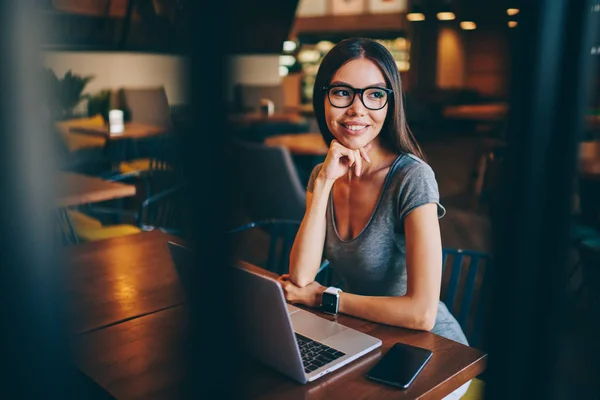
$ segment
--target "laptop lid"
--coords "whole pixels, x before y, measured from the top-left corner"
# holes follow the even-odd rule
[[[238,314],[236,318],[239,323],[240,332],[245,332],[242,336],[244,348],[249,355],[302,383],[307,381],[296,339],[281,286],[276,280],[247,270],[239,267],[234,267],[234,283],[237,293]]]
[[[245,333],[240,336],[245,351],[251,356],[285,374],[301,383],[307,382],[295,336],[288,312],[288,308],[280,285],[276,280],[247,270],[236,266],[231,266],[233,273],[234,300],[238,306],[234,316],[238,331]],[[185,246],[172,242],[168,242],[168,247],[181,284],[185,292],[189,292],[188,284],[191,280],[191,272],[194,267],[193,262],[193,250]]]

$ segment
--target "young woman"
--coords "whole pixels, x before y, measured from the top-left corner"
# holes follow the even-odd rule
[[[407,127],[403,106],[401,82],[395,61],[385,47],[370,39],[356,38],[341,41],[324,57],[315,81],[313,104],[316,118],[325,141],[329,144],[329,151],[324,162],[315,167],[308,182],[306,211],[291,252],[290,273],[282,276],[280,282],[289,301],[319,308],[325,291],[338,294],[338,312],[381,323],[419,330],[426,330],[465,344],[467,340],[458,323],[439,299],[441,282],[442,253],[439,220],[446,212],[440,204],[437,182],[416,141]],[[329,260],[336,273],[346,282],[344,288],[326,288],[314,281],[323,256]],[[458,399],[466,390],[468,383],[451,395]]]

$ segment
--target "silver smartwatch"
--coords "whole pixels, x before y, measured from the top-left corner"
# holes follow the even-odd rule
[[[328,287],[322,294],[322,298],[321,309],[325,312],[334,315],[338,313],[339,307],[339,293],[343,291],[339,288],[333,287]]]

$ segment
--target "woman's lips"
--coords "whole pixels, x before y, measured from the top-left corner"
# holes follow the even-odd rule
[[[341,123],[340,125],[348,135],[358,135],[363,133],[368,129],[370,125],[362,123]]]

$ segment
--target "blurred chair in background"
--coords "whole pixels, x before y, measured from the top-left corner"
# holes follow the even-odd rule
[[[132,88],[124,87],[118,93],[118,108],[122,108],[125,112],[127,121],[136,122],[163,127],[169,130],[173,128],[173,124],[168,99],[164,87],[137,88]]]
[[[78,210],[71,210],[70,214],[76,234],[81,241],[93,241],[133,234],[156,229],[184,238],[187,236],[187,228],[185,224],[189,219],[185,194],[186,183],[182,182],[152,195],[142,201],[137,210],[125,210],[109,207],[101,207],[89,205],[82,207]],[[118,213],[119,219],[127,219],[129,223],[117,224],[102,224],[101,218],[108,215],[113,216]]]
[[[94,175],[98,174],[110,168],[110,164],[105,155],[106,138],[82,133],[72,132],[70,128],[74,126],[95,127],[103,127],[105,122],[101,115],[99,114],[90,117],[59,121],[54,124],[54,131],[56,134],[56,142],[59,148],[60,160],[59,159],[61,169]]]
[[[479,348],[485,347],[483,333],[485,310],[488,305],[489,297],[492,262],[491,254],[462,249],[443,248],[443,272],[441,299],[460,324],[471,346]]]
[[[484,349],[488,346],[485,340],[486,311],[490,304],[492,270],[492,259],[491,254],[461,249],[443,248],[442,282],[441,299],[459,323],[470,345],[479,349]],[[484,399],[485,382],[480,378],[476,378],[471,381],[468,391],[461,399]]]
[[[248,242],[240,238],[245,233],[258,230],[264,233],[268,238],[268,245],[260,246],[262,250],[267,249],[267,257],[264,261],[264,251],[259,254],[250,255],[253,259],[249,261],[279,275],[285,274],[289,272],[289,264],[290,252],[296,235],[300,225],[300,221],[271,219],[248,223],[225,232],[233,244],[229,243],[229,248],[233,247],[233,253],[238,254],[243,253],[244,249],[240,249],[240,243],[244,244]],[[323,260],[321,264],[315,280],[325,286],[332,286],[333,273],[327,260]]]
[[[171,116],[171,111],[165,89],[161,86],[152,88],[123,88],[119,90],[116,107],[124,110],[126,121],[147,124],[164,128],[167,133],[171,133],[173,129],[173,122]],[[159,152],[162,145],[160,137],[153,137],[144,139],[137,139],[125,142],[121,141],[115,145],[122,146],[127,146],[132,150],[126,152],[131,155],[120,163],[120,172],[123,173],[135,171],[139,171],[151,169],[152,151]],[[120,149],[122,153],[123,148],[114,150],[115,153]]]
[[[306,200],[306,192],[300,181],[297,171],[289,151],[281,147],[270,147],[262,144],[234,141],[232,159],[235,164],[236,175],[240,180],[240,195],[243,196],[244,206],[251,220],[255,221],[269,219],[279,219],[301,221],[304,215]]]

